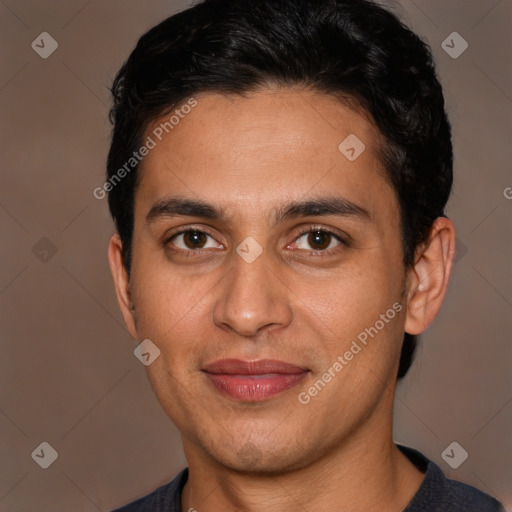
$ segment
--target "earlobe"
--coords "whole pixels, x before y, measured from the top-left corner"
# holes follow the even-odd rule
[[[453,224],[448,218],[440,217],[434,221],[428,241],[421,247],[415,263],[408,273],[408,301],[406,314],[405,331],[410,334],[416,335],[421,333],[432,323],[440,308],[446,292],[452,268],[455,251],[455,232]]]
[[[122,254],[122,242],[117,232],[110,238],[108,249],[108,257],[110,269],[114,283],[119,306],[129,332],[137,340],[137,334],[134,313],[135,310],[131,294],[129,277],[124,264]]]

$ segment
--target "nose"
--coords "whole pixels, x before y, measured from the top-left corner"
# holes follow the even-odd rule
[[[235,261],[231,270],[222,282],[221,292],[215,303],[213,313],[213,320],[216,325],[224,330],[229,329],[244,337],[252,337],[258,335],[264,330],[272,330],[288,326],[292,320],[292,309],[290,305],[290,298],[291,292],[277,275],[277,271],[271,268],[264,252],[254,261],[248,263],[237,254],[233,255]]]

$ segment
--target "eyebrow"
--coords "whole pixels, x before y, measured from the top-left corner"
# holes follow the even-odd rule
[[[336,196],[329,196],[291,202],[281,206],[275,210],[273,220],[275,224],[294,218],[300,217],[329,215],[345,217],[352,217],[369,222],[373,220],[369,211],[345,198]],[[181,216],[201,217],[207,219],[228,222],[227,216],[223,210],[211,204],[201,200],[195,200],[176,197],[167,197],[157,201],[151,208],[146,217],[146,223],[151,223],[161,218]]]

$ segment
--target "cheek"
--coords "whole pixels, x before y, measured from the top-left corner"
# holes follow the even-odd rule
[[[339,267],[334,274],[321,279],[296,281],[292,286],[296,294],[312,313],[324,324],[336,326],[335,332],[339,332],[342,325],[347,328],[351,326],[360,327],[375,322],[379,314],[384,313],[400,296],[402,275],[382,258],[378,257],[375,250],[375,258],[370,254],[364,254],[344,266]]]
[[[381,258],[377,261],[370,257],[366,265],[355,264],[339,269],[338,275],[330,279],[306,283],[296,284],[297,295],[301,300],[298,304],[300,325],[307,324],[307,330],[314,336],[323,360],[317,369],[320,374],[334,363],[340,355],[344,357],[342,378],[337,380],[340,385],[342,381],[348,386],[350,382],[378,378],[386,379],[396,362],[400,349],[403,335],[404,315],[404,307],[401,303],[401,293],[403,276],[395,265],[394,269]]]
[[[139,339],[149,338],[157,345],[161,352],[161,367],[152,365],[147,369],[156,376],[161,371],[169,371],[181,381],[186,381],[197,367],[199,359],[204,358],[205,349],[211,350],[210,345],[217,346],[215,332],[212,328],[213,295],[218,293],[219,280],[222,280],[222,272],[213,271],[197,275],[180,273],[167,262],[161,262],[153,255],[152,259],[140,257],[134,269],[133,280],[133,291],[136,308],[136,323]]]
[[[192,328],[189,335],[193,336],[194,326],[199,327],[202,323],[196,320],[205,314],[205,303],[208,297],[208,291],[212,286],[208,286],[209,280],[185,279],[177,274],[159,272],[156,266],[147,265],[151,270],[145,273],[144,279],[134,280],[134,299],[136,306],[138,329],[140,335],[161,339],[172,338],[174,332]]]

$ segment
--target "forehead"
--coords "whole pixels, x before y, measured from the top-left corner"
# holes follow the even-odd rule
[[[381,193],[388,185],[378,154],[381,138],[378,131],[365,115],[345,105],[335,98],[315,91],[295,89],[265,89],[242,96],[211,93],[194,96],[198,104],[186,114],[174,118],[175,123],[165,125],[173,112],[155,120],[147,127],[146,136],[154,140],[155,146],[144,159],[139,169],[141,176],[137,201],[153,202],[168,194],[179,194],[200,199],[214,198],[227,208],[246,204],[248,208],[265,207],[283,200],[297,200],[310,192],[314,195],[332,193],[333,189],[352,199],[362,200],[364,196]]]

